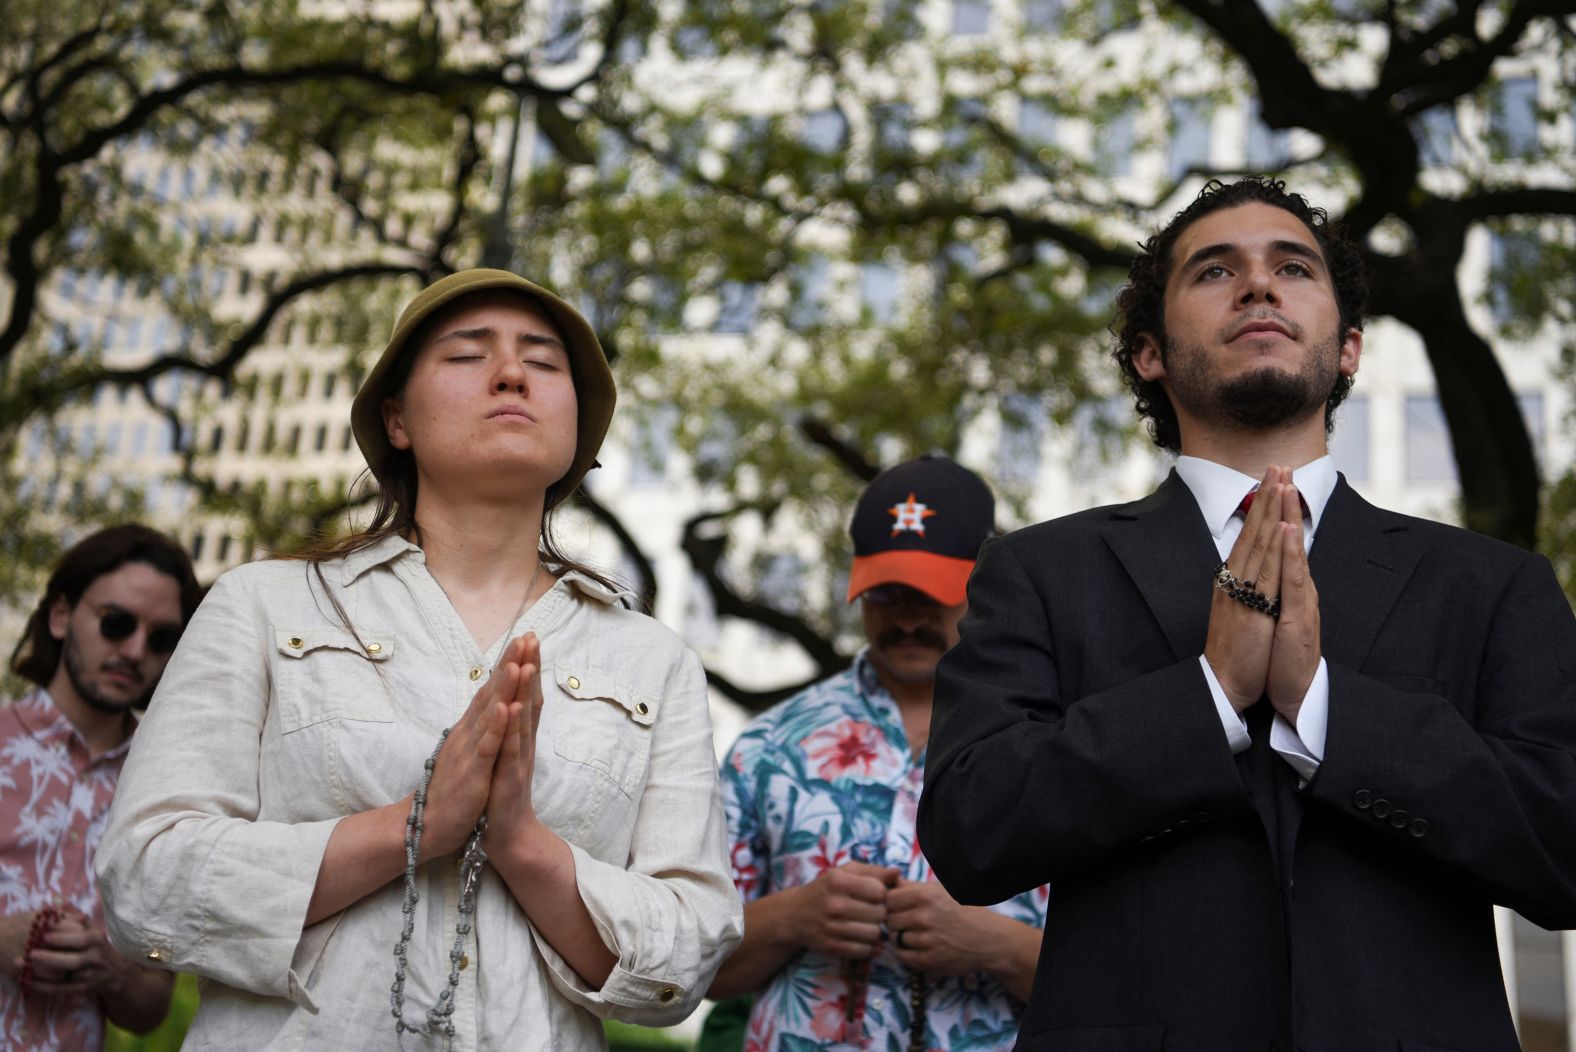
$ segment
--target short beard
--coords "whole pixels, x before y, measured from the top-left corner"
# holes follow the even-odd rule
[[[108,714],[123,714],[129,710],[145,708],[152,695],[152,684],[139,696],[125,702],[108,699],[92,685],[86,663],[75,640],[73,632],[68,628],[63,643],[63,659],[68,679],[78,697],[90,708],[98,712]]]
[[[1292,374],[1270,365],[1225,381],[1217,381],[1210,375],[1207,354],[1203,346],[1168,342],[1162,346],[1162,360],[1171,379],[1170,397],[1200,420],[1245,431],[1269,431],[1301,419],[1325,408],[1339,380],[1340,337],[1338,332],[1311,348],[1300,369]]]

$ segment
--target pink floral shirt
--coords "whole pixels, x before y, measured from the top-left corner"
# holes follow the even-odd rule
[[[95,855],[130,740],[94,759],[86,744],[41,688],[0,709],[0,906],[7,916],[51,906],[69,906],[102,925],[103,914],[93,869]],[[0,1048],[21,1052],[97,1052],[104,1044],[104,1022],[99,1004],[92,998],[48,998],[22,993],[14,982],[0,975]]]

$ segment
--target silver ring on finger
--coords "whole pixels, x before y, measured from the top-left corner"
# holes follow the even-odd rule
[[[906,949],[905,940],[905,933],[902,929],[895,932],[894,943],[899,950]]]

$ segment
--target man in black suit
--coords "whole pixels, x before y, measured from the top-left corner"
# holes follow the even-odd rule
[[[1158,443],[1182,454],[1169,478],[1147,498],[1022,529],[986,547],[971,580],[961,641],[939,665],[931,757],[918,819],[921,845],[947,889],[962,903],[993,902],[1048,880],[1053,884],[1046,935],[1019,1048],[1076,1052],[1507,1050],[1518,1048],[1500,974],[1491,905],[1502,902],[1545,927],[1576,926],[1576,621],[1545,559],[1484,537],[1369,506],[1333,470],[1326,449],[1327,429],[1361,359],[1364,286],[1360,256],[1320,211],[1276,182],[1251,180],[1208,188],[1145,247],[1118,302],[1124,321],[1116,356]]]

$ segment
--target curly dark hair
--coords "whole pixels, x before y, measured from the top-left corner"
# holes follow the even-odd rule
[[[1172,255],[1176,242],[1191,224],[1216,211],[1253,202],[1280,207],[1300,219],[1314,237],[1331,274],[1340,315],[1341,332],[1363,328],[1368,288],[1362,254],[1338,223],[1333,222],[1324,209],[1312,206],[1301,194],[1288,191],[1282,181],[1257,176],[1228,184],[1211,179],[1196,198],[1162,229],[1143,243],[1116,301],[1120,327],[1113,356],[1120,367],[1140,417],[1148,418],[1150,434],[1156,445],[1176,454],[1181,450],[1181,436],[1175,409],[1159,381],[1143,380],[1134,367],[1133,356],[1141,334],[1153,334],[1164,349],[1164,294],[1174,261]],[[1333,413],[1349,393],[1352,378],[1340,375],[1326,403],[1326,429],[1333,426]]]

